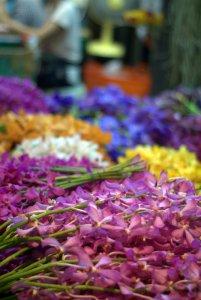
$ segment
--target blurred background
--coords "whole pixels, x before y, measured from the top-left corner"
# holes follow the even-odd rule
[[[194,88],[201,84],[201,36],[199,28],[201,28],[201,19],[199,13],[201,9],[201,2],[197,0],[97,0],[67,0],[63,1],[53,0],[9,0],[1,2],[0,27],[0,75],[29,77],[45,90],[58,89],[79,95],[96,86],[104,86],[111,83],[118,85],[127,93],[141,97],[152,94],[156,94],[166,89],[174,88],[179,85]]]
[[[201,300],[201,0],[0,0],[0,300],[62,300],[66,299],[122,300],[136,299],[152,300]]]

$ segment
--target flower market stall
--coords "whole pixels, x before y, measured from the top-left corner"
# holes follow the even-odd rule
[[[0,300],[201,300],[201,69],[200,0],[95,0],[0,0]]]
[[[201,171],[201,93],[199,89],[193,90],[181,88],[153,97],[138,99],[128,95],[115,86],[94,89],[81,99],[77,99],[59,94],[46,95],[29,81],[2,77],[0,88],[0,279],[0,299],[38,300],[88,299],[131,300],[180,300],[184,299],[197,300],[201,298]]]

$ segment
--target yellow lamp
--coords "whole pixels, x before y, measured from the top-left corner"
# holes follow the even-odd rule
[[[123,20],[122,17],[124,12],[129,6],[128,4],[132,1],[120,0],[92,0],[90,3],[92,7],[92,12],[91,14],[94,19],[99,19],[98,23],[102,23],[101,37],[97,40],[90,41],[87,46],[87,51],[89,55],[101,57],[114,58],[120,58],[124,56],[125,52],[125,47],[121,44],[114,41],[113,36],[114,27],[117,19]],[[115,21],[113,18],[115,14]],[[106,13],[107,17],[105,18]],[[102,15],[102,20],[101,18]]]

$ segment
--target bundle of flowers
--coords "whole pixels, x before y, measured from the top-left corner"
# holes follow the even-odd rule
[[[57,94],[52,97],[52,106],[63,111],[72,111],[78,116],[83,119],[99,125],[104,130],[112,132],[112,140],[107,149],[111,157],[115,160],[121,155],[123,155],[126,148],[132,148],[140,144],[157,144],[177,148],[184,144],[189,150],[195,152],[201,159],[201,143],[199,142],[201,138],[201,93],[199,89],[195,90],[181,89],[164,93],[155,98],[149,98],[141,100],[125,94],[122,90],[114,86],[109,86],[105,88],[96,88],[87,94],[84,99],[76,100],[71,97],[64,97]]]
[[[171,125],[171,133],[170,140],[168,145],[178,149],[181,144],[186,146],[189,150],[196,153],[198,158],[201,159],[201,145],[200,141],[201,137],[201,89],[199,88],[194,90],[190,89],[181,88],[175,91],[169,91],[165,92],[158,97],[154,99],[156,105],[161,109],[166,111],[167,117],[166,121]]]
[[[195,114],[196,115],[201,114],[201,88],[194,89],[184,88],[178,88],[178,89],[171,91],[166,91],[162,93],[162,94],[155,98],[155,103],[156,101],[157,105],[166,110],[168,110],[172,113],[173,112],[181,115],[184,116]]]
[[[108,162],[104,160],[103,154],[99,152],[99,146],[93,142],[89,141],[82,140],[79,135],[75,135],[70,137],[58,137],[48,136],[43,138],[41,137],[36,139],[30,140],[24,140],[21,144],[17,145],[12,154],[19,156],[20,155],[27,154],[31,157],[38,157],[38,158],[47,156],[52,155],[61,159],[69,160],[73,156],[80,160],[84,157],[88,159],[92,162],[100,166],[104,167],[108,166]]]
[[[155,145],[156,146],[138,146],[133,149],[127,149],[125,153],[125,157],[120,157],[118,161],[122,162],[128,159],[137,155],[140,155],[141,158],[146,161],[149,167],[150,171],[158,177],[159,177],[161,172],[164,170],[167,172],[170,178],[183,177],[194,182],[195,183],[201,186],[201,164],[194,153],[190,152],[183,146],[176,150],[172,148],[167,148]]]
[[[0,76],[0,114],[3,114],[9,111],[12,111],[16,113],[23,110],[29,113],[36,113],[40,112],[47,113],[48,109],[47,105],[45,101],[45,96],[42,91],[37,88],[30,80],[26,79],[22,79],[15,77],[6,77]]]
[[[181,179],[177,179],[170,182],[164,172],[158,180],[150,173],[144,171],[136,173],[123,180],[104,180],[71,190],[54,186],[53,173],[49,173],[45,190],[43,164],[38,163],[36,169],[34,164],[28,165],[28,158],[24,157],[19,160],[10,160],[3,157],[1,163],[2,177],[1,200],[0,249],[0,278],[1,284],[0,289],[1,299],[30,299],[141,299],[148,300],[155,299],[159,300],[168,299],[199,299],[201,286],[201,243],[200,239],[201,197],[197,196],[192,183]],[[130,164],[112,167],[119,173],[122,168],[126,173],[129,168]]]
[[[12,147],[16,144],[20,143],[25,139],[32,139],[51,135],[58,136],[70,136],[78,134],[85,140],[89,140],[96,143],[102,147],[110,142],[110,133],[103,133],[98,126],[91,125],[83,121],[76,119],[69,115],[52,115],[48,114],[44,115],[42,114],[30,115],[23,113],[17,115],[13,113],[8,113],[0,116],[0,124],[4,125],[5,131],[0,133],[0,143],[8,143]]]

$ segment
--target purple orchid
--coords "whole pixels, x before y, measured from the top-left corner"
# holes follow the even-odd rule
[[[53,182],[55,174],[51,172],[52,179],[46,183],[42,180],[50,175],[49,167],[54,165],[54,159],[34,160],[24,156],[14,160],[5,155],[0,164],[3,173],[1,195],[1,214],[0,257],[0,273],[2,284],[0,291],[5,297],[10,295],[10,288],[21,299],[48,299],[49,295],[57,300],[68,299],[141,299],[146,300],[157,299],[161,300],[186,299],[199,299],[201,284],[201,240],[201,210],[200,205],[201,197],[197,194],[194,186],[191,182],[181,179],[170,181],[164,172],[159,179],[148,172],[141,172],[123,180],[117,181],[112,180],[92,183],[69,190],[55,190]],[[8,225],[3,224],[9,217],[10,221]],[[16,268],[15,277],[10,273]],[[4,288],[4,281],[9,287]],[[7,231],[4,235],[4,225]]]

